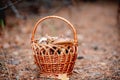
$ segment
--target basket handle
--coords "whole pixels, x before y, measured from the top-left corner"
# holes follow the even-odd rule
[[[74,43],[77,44],[78,43],[76,30],[75,29],[73,25],[67,20],[64,18],[57,16],[49,16],[45,17],[39,20],[35,25],[32,33],[31,42],[34,41],[34,36],[37,28],[40,23],[45,20],[50,18],[54,18],[59,19],[67,23],[73,32],[74,36]]]

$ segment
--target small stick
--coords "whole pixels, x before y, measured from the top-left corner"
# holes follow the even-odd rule
[[[12,0],[8,0],[8,3],[13,11],[15,13],[16,17],[23,19],[25,18],[21,15],[20,14],[14,5],[11,1]]]

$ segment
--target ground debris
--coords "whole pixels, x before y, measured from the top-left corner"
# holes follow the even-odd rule
[[[71,21],[75,27],[77,31],[78,42],[80,42],[78,49],[78,54],[72,76],[70,76],[70,80],[120,80],[120,54],[119,56],[120,50],[120,46],[119,35],[120,31],[116,25],[116,16],[117,4],[115,3],[104,2],[104,3],[100,2],[92,4],[93,3],[79,3],[81,4],[77,6],[78,8],[79,6],[80,10],[76,9],[76,7],[74,6],[70,6],[70,8],[63,8],[57,13],[55,13],[55,15],[59,15]],[[33,24],[35,24],[35,20],[37,20],[40,18],[35,16],[37,15],[32,15],[32,17],[28,14],[23,12],[23,14],[27,15],[30,17],[25,21],[21,21],[15,18],[14,16],[10,15],[7,16],[7,22],[10,24],[6,25],[6,26],[4,34],[2,36],[0,35],[0,51],[2,49],[4,50],[5,49],[7,51],[4,56],[1,51],[0,52],[0,80],[10,80],[52,80],[52,79],[45,77],[46,78],[41,77],[39,71],[40,71],[36,65],[35,65],[31,48],[30,43],[31,36],[33,27]],[[40,38],[39,43],[45,44],[50,43],[58,43],[68,41],[71,39],[55,37],[50,37],[44,36],[46,37]],[[63,28],[65,27],[60,25],[60,29],[56,29],[61,31],[62,32],[58,34],[62,34],[64,33],[69,37],[75,37],[71,35],[70,36],[71,32],[68,30],[62,33]],[[48,32],[52,33],[48,29],[45,33]],[[19,25],[15,23],[18,21]],[[38,31],[39,36],[41,36],[41,33],[40,35]],[[12,24],[12,27],[8,27],[11,26]]]

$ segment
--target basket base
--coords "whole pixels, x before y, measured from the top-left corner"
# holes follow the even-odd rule
[[[58,78],[58,77],[60,74],[53,74],[52,73],[50,74],[50,73],[40,73],[40,77],[47,77],[47,78]],[[63,74],[67,74],[68,77],[70,77],[72,75],[72,72],[71,73],[63,73]],[[62,73],[61,74],[62,74]]]

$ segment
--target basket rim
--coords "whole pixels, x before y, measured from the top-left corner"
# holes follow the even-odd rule
[[[48,45],[52,46],[63,45],[74,45],[74,41],[73,40],[67,41],[65,41],[55,42],[47,44],[38,43],[39,40],[34,40],[31,42],[39,45]]]

